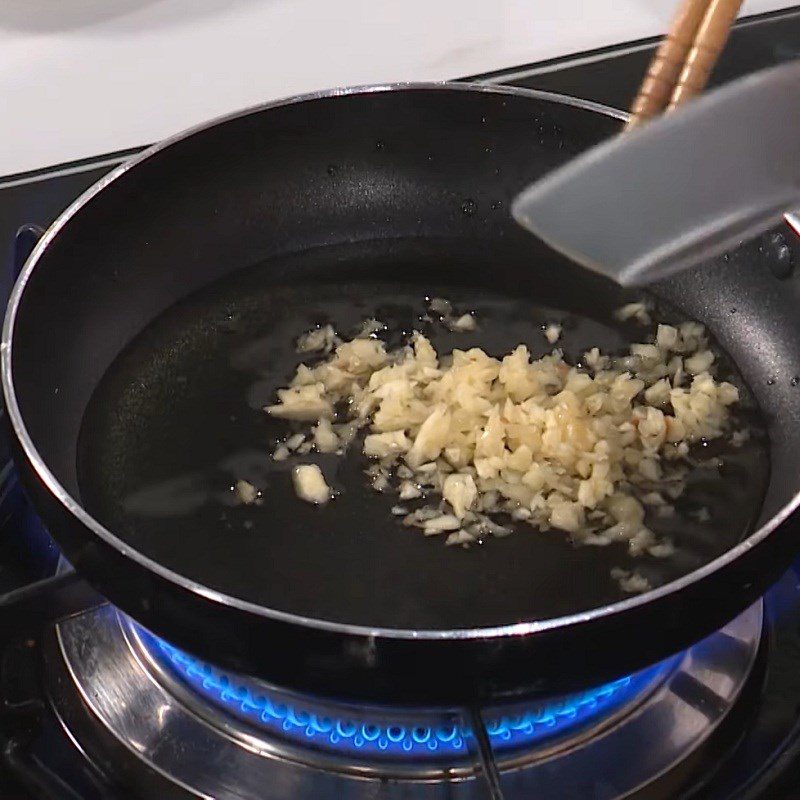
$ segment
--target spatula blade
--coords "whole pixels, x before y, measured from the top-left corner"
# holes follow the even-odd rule
[[[772,226],[783,214],[800,206],[800,60],[736,81],[642,127],[593,148],[522,191],[511,205],[514,218],[524,227],[573,260],[624,285],[641,285],[661,279],[719,254]]]

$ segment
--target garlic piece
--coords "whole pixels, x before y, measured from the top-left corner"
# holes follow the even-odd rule
[[[443,484],[442,494],[444,498],[451,506],[456,517],[463,519],[466,514],[474,505],[478,495],[478,491],[473,477],[468,474],[451,474],[446,477]]]
[[[639,323],[643,325],[649,325],[651,321],[647,306],[644,302],[633,302],[625,305],[615,312],[615,316],[618,320],[623,321],[634,319]]]
[[[246,505],[251,505],[256,504],[260,497],[260,494],[257,488],[252,484],[247,481],[241,479],[236,481],[235,486],[235,494],[237,499],[242,503]]]
[[[413,444],[406,456],[406,462],[412,467],[417,467],[438,457],[447,440],[450,421],[450,414],[444,404],[436,406],[421,425]]]
[[[276,448],[273,453],[273,459],[278,462],[284,461],[290,456],[290,452],[288,448],[283,444],[279,444]]]
[[[406,436],[404,430],[398,430],[389,432],[371,434],[367,435],[364,441],[364,453],[369,456],[380,459],[406,452],[411,447],[411,443]]]
[[[685,360],[684,364],[686,371],[693,375],[696,375],[708,371],[714,360],[714,354],[709,350],[696,353]]]
[[[311,330],[301,335],[297,341],[296,349],[298,353],[325,352],[330,352],[336,340],[336,335],[332,326],[329,324],[319,328]]]
[[[656,340],[658,347],[668,351],[673,349],[677,343],[679,334],[678,329],[670,325],[659,324],[657,329]]]
[[[325,387],[323,383],[310,384],[280,389],[276,392],[281,403],[264,408],[271,416],[298,421],[315,421],[323,417],[329,418],[333,417],[333,407],[330,401],[324,397]]]
[[[399,496],[401,500],[406,500],[419,498],[422,494],[422,492],[418,485],[414,484],[409,480],[405,480],[400,484],[399,491]]]
[[[296,466],[292,472],[292,477],[295,491],[299,498],[305,501],[319,505],[327,503],[332,497],[332,491],[326,482],[319,466],[314,464]]]
[[[449,329],[455,332],[468,332],[475,331],[477,327],[475,319],[471,314],[464,314],[459,317],[446,319],[446,324]]]
[[[460,520],[456,516],[444,514],[425,521],[423,524],[423,532],[426,536],[437,535],[440,533],[459,529],[461,524]]]
[[[555,344],[560,338],[562,334],[562,325],[551,323],[544,327],[543,333],[547,341],[551,344]]]
[[[287,439],[285,445],[288,450],[291,451],[297,450],[303,443],[305,439],[305,435],[301,433],[297,433]]]
[[[327,418],[321,418],[313,428],[314,443],[318,451],[322,453],[326,453],[335,452],[340,444],[339,438],[334,431],[330,422]]]

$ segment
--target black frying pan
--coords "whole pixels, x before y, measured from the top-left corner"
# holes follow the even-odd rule
[[[592,104],[536,92],[463,85],[418,85],[324,94],[239,113],[158,146],[104,178],[56,221],[29,259],[12,296],[3,336],[3,383],[19,469],[37,508],[75,567],[118,606],[159,635],[217,664],[302,690],[373,700],[454,702],[523,692],[558,691],[598,682],[664,657],[720,626],[758,597],[798,550],[788,519],[797,504],[800,392],[791,379],[800,369],[796,280],[781,281],[753,261],[754,247],[654,288],[665,315],[705,321],[752,391],[769,429],[769,465],[763,441],[729,459],[727,489],[716,495],[701,473],[688,494],[714,511],[711,529],[686,521],[670,532],[680,544],[676,558],[639,564],[660,587],[641,596],[626,597],[610,577],[611,566],[632,566],[621,548],[573,548],[561,534],[526,531],[467,551],[455,550],[391,522],[390,501],[365,490],[356,454],[337,467],[342,496],[322,510],[296,500],[286,473],[267,456],[282,427],[258,410],[297,365],[290,341],[312,323],[330,319],[344,329],[375,313],[398,330],[415,326],[424,294],[442,294],[488,321],[481,335],[429,331],[440,349],[477,343],[499,353],[525,339],[538,354],[547,347],[536,326],[556,314],[565,319],[565,350],[574,359],[589,345],[622,348],[642,332],[613,322],[612,311],[629,298],[613,285],[564,261],[515,226],[508,204],[523,185],[619,129],[620,115]],[[219,493],[238,476],[263,487],[267,501],[262,508],[230,508]]]

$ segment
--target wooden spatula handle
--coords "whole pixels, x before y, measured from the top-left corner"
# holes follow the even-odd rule
[[[726,42],[732,25],[744,0],[711,0],[709,5],[696,33],[695,40],[686,56],[686,60],[674,86],[667,108],[672,109],[703,90],[720,53]]]
[[[706,12],[710,0],[684,0],[665,38],[661,43],[650,65],[637,95],[631,107],[631,115],[627,127],[632,128],[659,114],[666,108],[682,70],[688,54],[694,43],[697,32]]]

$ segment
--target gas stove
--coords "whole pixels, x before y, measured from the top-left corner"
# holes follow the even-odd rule
[[[111,742],[128,748],[127,758],[164,777],[158,797],[182,796],[172,789],[180,783],[202,797],[421,797],[479,798],[493,796],[484,780],[473,723],[462,711],[445,708],[401,709],[353,707],[295,695],[244,677],[225,674],[145,632],[109,606],[60,625],[52,643],[55,712],[84,751],[100,758]],[[607,684],[570,695],[481,710],[503,798],[619,798],[655,780],[696,752],[725,720],[752,674],[761,639],[763,610],[760,602],[718,633],[668,661]]]
[[[184,798],[434,798],[661,799],[800,798],[800,561],[761,600],[722,629],[685,651],[632,675],[563,696],[526,698],[493,707],[372,707],[312,697],[218,669],[146,631],[107,603],[50,625],[26,625],[35,635],[0,637],[0,797],[7,799]],[[629,104],[655,44],[648,40],[472,79],[547,89],[623,107]],[[11,264],[24,258],[36,230],[22,223],[48,224],[77,194],[131,153],[121,153],[0,181],[0,235],[8,244]],[[6,466],[0,473],[0,595],[68,568],[22,495],[11,463],[0,455]],[[800,55],[800,10],[789,10],[740,22],[713,78],[717,82]],[[785,266],[790,271],[800,250],[789,231],[771,233],[766,246],[785,249]],[[0,285],[7,295],[12,270]]]
[[[150,633],[107,603],[61,621],[40,635],[4,643],[0,673],[3,798],[275,798],[534,798],[685,798],[794,797],[792,785],[780,795],[774,781],[793,780],[800,719],[800,563],[758,602],[726,626],[682,653],[631,675],[564,696],[531,698],[480,709],[357,706],[304,695],[215,668]],[[33,578],[58,556],[7,470],[1,504],[5,529],[14,532],[15,567],[28,569]]]

